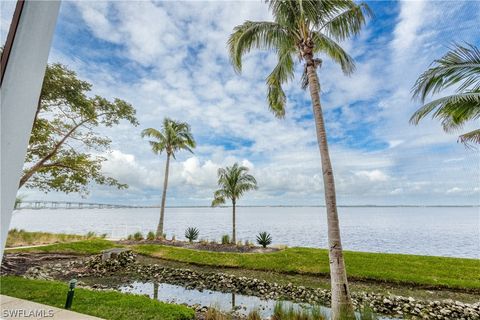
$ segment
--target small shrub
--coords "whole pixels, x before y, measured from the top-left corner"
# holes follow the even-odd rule
[[[129,236],[128,234],[127,240],[133,240],[133,236],[131,233]]]
[[[260,232],[257,236],[257,243],[263,247],[264,248],[265,248],[272,243],[272,239],[270,234],[266,232]]]
[[[205,320],[230,320],[232,319],[231,315],[230,315],[223,313],[216,308],[212,307],[209,307],[205,315]]]
[[[164,233],[162,235],[162,239],[166,239],[167,235],[168,234]]]
[[[221,239],[221,242],[224,246],[225,244],[229,244],[231,243],[230,238],[231,237],[227,234],[226,234],[224,235],[223,235]]]
[[[144,239],[144,238],[142,233],[138,231],[139,232],[135,232],[133,235],[133,239],[136,241],[139,241]]]
[[[243,244],[241,240],[237,241],[237,246],[243,246]]]
[[[107,238],[108,234],[106,233],[104,233],[99,236],[103,239]]]
[[[96,233],[92,231],[90,231],[85,235],[87,239],[90,239],[96,237]]]
[[[174,235],[172,235],[172,239],[170,240],[175,241],[176,241],[176,236]]]
[[[148,241],[149,240],[155,240],[155,233],[153,231],[149,231],[146,237]]]
[[[200,244],[204,245],[208,245],[209,243],[208,239],[204,239],[204,238],[200,240]]]
[[[212,240],[211,239],[210,244],[217,244],[216,240]]]
[[[188,227],[185,232],[185,236],[189,241],[191,243],[195,240],[197,240],[199,235],[199,231],[198,229],[193,227]]]
[[[247,316],[247,320],[262,320],[260,313],[258,310],[259,309],[254,309],[249,312]]]

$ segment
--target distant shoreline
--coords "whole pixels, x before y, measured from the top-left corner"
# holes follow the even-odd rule
[[[420,208],[424,207],[425,208],[480,208],[480,205],[338,205],[337,208]],[[237,207],[246,208],[325,208],[325,205],[242,205],[237,205]],[[132,207],[116,208],[119,209],[139,209],[160,208],[160,205],[148,206],[143,206],[143,205],[136,207],[133,204]],[[166,208],[174,209],[177,208],[213,208],[210,206],[166,206]],[[21,208],[22,210],[29,209],[37,210],[42,209],[55,209],[53,210],[64,209],[60,208],[40,207],[42,208]],[[231,206],[219,206],[216,208],[231,208]],[[82,210],[89,209],[98,209],[94,208],[83,207]]]

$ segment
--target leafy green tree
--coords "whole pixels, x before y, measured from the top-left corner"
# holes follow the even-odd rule
[[[226,199],[230,199],[232,202],[232,243],[236,243],[236,205],[237,201],[245,192],[258,189],[256,180],[252,175],[248,174],[248,168],[237,163],[236,163],[231,167],[222,168],[218,169],[218,186],[221,188],[214,192],[214,198],[212,202],[212,207],[226,203]]]
[[[148,128],[142,131],[141,136],[155,139],[149,141],[153,152],[156,154],[166,153],[166,162],[161,206],[160,217],[156,233],[157,238],[164,238],[164,217],[166,198],[166,194],[168,185],[169,167],[171,157],[175,158],[176,151],[186,150],[193,153],[192,149],[196,147],[196,143],[191,132],[190,126],[184,122],[178,122],[168,118],[164,118],[161,130],[159,130],[152,128]]]
[[[436,99],[430,102],[425,104],[416,111],[411,118],[410,122],[416,125],[424,118],[428,115],[440,120],[445,131],[448,132],[459,130],[469,121],[475,120],[480,117],[480,49],[474,45],[468,44],[464,46],[456,44],[451,50],[440,59],[434,61],[433,65],[418,78],[413,88],[413,96],[424,103],[428,95],[434,95],[449,87],[456,86],[456,93]],[[480,144],[480,129],[476,129],[459,136],[459,141],[465,145],[474,144]]]
[[[253,49],[270,50],[276,53],[278,61],[271,73],[266,77],[268,106],[275,116],[281,118],[285,116],[286,96],[281,86],[294,78],[295,61],[303,62],[302,88],[309,88],[312,104],[317,137],[321,158],[327,213],[332,295],[332,319],[339,319],[345,312],[350,318],[353,314],[353,307],[348,287],[341,242],[336,200],[334,178],[328,149],[327,138],[320,100],[320,89],[317,71],[323,61],[315,56],[322,53],[340,65],[344,73],[349,76],[354,70],[354,61],[337,42],[358,34],[371,11],[365,3],[358,4],[350,0],[323,1],[313,0],[294,0],[290,1],[272,0],[268,2],[274,21],[247,21],[235,27],[228,41],[229,52],[232,64],[238,73],[242,68],[242,57]]]
[[[88,186],[92,183],[114,186],[118,188],[124,188],[128,186],[104,174],[101,169],[105,158],[94,154],[108,151],[110,146],[110,139],[95,132],[95,128],[110,127],[119,124],[121,120],[125,120],[134,125],[138,124],[135,114],[135,109],[128,103],[120,99],[108,100],[98,95],[91,97],[87,95],[91,89],[91,84],[77,78],[75,72],[60,64],[52,64],[47,67],[26,156],[23,174],[18,187],[36,188],[43,191],[78,192],[83,195],[88,194]]]

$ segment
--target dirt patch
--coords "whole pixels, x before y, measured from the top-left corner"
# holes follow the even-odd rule
[[[78,255],[59,254],[53,253],[36,254],[28,253],[6,253],[3,258],[0,270],[0,275],[23,275],[30,268],[36,266],[40,266],[49,263],[59,263],[76,259],[78,259]]]
[[[131,245],[152,244],[170,246],[186,248],[196,250],[219,252],[251,253],[267,253],[281,250],[279,248],[269,247],[265,248],[256,246],[252,246],[229,244],[222,244],[210,242],[198,242],[190,243],[185,241],[163,240],[142,240],[138,241],[128,240],[117,241],[118,244],[125,245]]]

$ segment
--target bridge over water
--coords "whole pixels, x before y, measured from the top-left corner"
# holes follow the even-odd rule
[[[129,208],[148,208],[149,206],[124,205],[114,204],[97,203],[87,202],[61,201],[30,200],[26,201],[22,201],[16,204],[15,208],[16,210],[27,209],[96,209]]]

